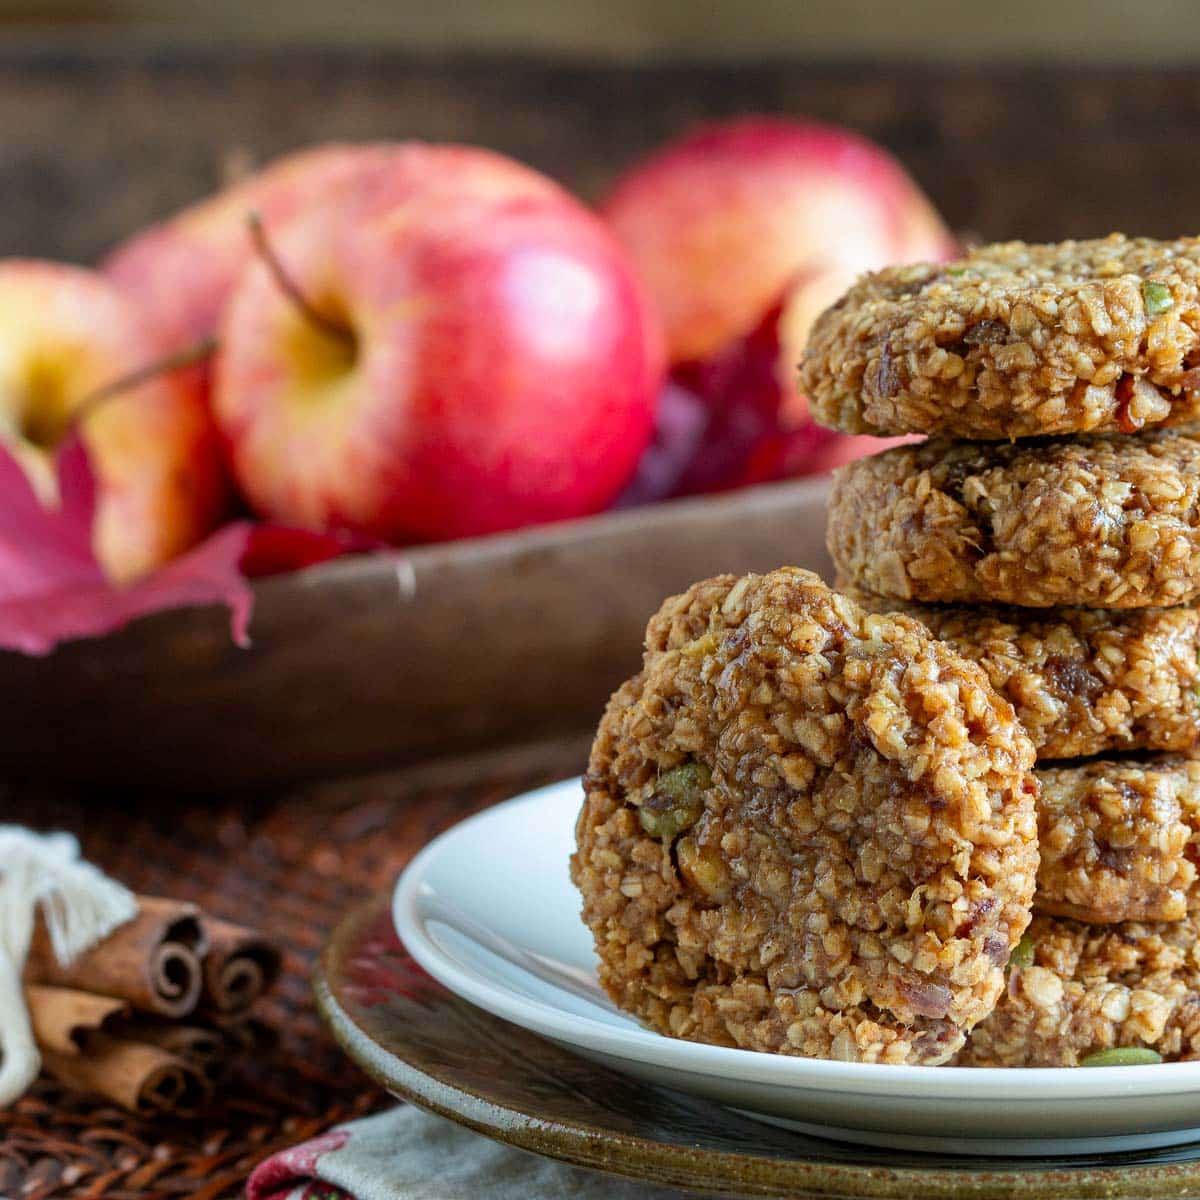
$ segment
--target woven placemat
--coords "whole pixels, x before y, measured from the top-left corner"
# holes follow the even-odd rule
[[[255,925],[280,941],[286,952],[280,983],[258,1012],[274,1034],[274,1044],[242,1063],[204,1116],[196,1121],[146,1121],[43,1080],[13,1109],[0,1113],[0,1198],[87,1197],[115,1200],[186,1196],[201,1200],[238,1196],[251,1169],[266,1156],[388,1101],[338,1050],[319,1023],[309,994],[308,970],[326,935],[353,903],[389,885],[403,865],[428,839],[465,816],[521,790],[567,773],[576,760],[577,746],[516,753],[456,768],[457,781],[441,772],[385,776],[305,788],[281,796],[210,800],[44,795],[26,787],[0,792],[0,820],[75,831],[87,857],[138,891],[192,900],[218,916]]]

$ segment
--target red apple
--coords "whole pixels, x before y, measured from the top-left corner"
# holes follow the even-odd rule
[[[860,272],[896,262],[944,258],[953,252],[953,240],[931,204],[896,160],[881,147],[847,130],[806,121],[751,117],[700,128],[649,157],[622,176],[600,209],[628,250],[664,319],[670,362],[704,360],[752,330],[801,273],[836,269],[846,285]]]
[[[117,248],[101,266],[106,276],[137,301],[165,345],[180,349],[216,334],[226,301],[254,252],[247,225],[250,214],[257,214],[269,229],[289,221],[369,178],[382,178],[392,203],[400,203],[396,181],[427,191],[440,187],[477,189],[481,195],[497,182],[510,195],[518,184],[539,192],[556,185],[538,173],[507,160],[508,171],[495,171],[496,155],[466,147],[447,148],[444,174],[437,179],[420,178],[422,147],[419,143],[382,142],[361,144],[332,143],[305,149],[277,159],[246,179],[139,233]],[[180,376],[181,380],[207,400],[211,384],[210,369],[216,359]],[[394,165],[384,172],[376,169],[383,161]]]
[[[109,255],[101,269],[117,286],[135,296],[167,344],[186,345],[215,333],[227,295],[254,251],[247,233],[247,217],[257,211],[268,225],[291,218],[360,173],[384,148],[377,144],[357,145],[333,144],[310,148],[278,159],[242,181],[133,236]]]
[[[387,147],[375,144],[359,145],[333,144],[310,148],[278,159],[260,171],[167,220],[141,231],[116,249],[100,267],[105,275],[139,304],[163,345],[177,350],[215,334],[227,296],[253,252],[246,225],[249,214],[256,211],[268,224],[290,219],[361,173]],[[208,370],[201,368],[180,377],[204,396],[208,390]]]
[[[496,154],[460,147],[410,145],[301,218],[269,229],[275,254],[295,290],[344,334],[309,318],[263,262],[249,267],[229,300],[222,326],[213,401],[239,484],[257,512],[307,528],[344,528],[395,542],[460,538],[604,509],[628,478],[649,437],[661,372],[661,335],[625,256],[600,220],[549,180]]]
[[[136,578],[190,547],[213,528],[222,513],[225,495],[218,440],[207,412],[170,372],[105,399],[95,399],[101,388],[163,357],[163,344],[145,329],[140,312],[103,277],[80,268],[33,260],[0,261],[0,439],[26,472],[44,502],[56,503],[55,451],[66,434],[77,428],[88,454],[99,487],[92,547],[109,577],[121,583]]]

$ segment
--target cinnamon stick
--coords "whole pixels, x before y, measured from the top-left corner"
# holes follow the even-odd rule
[[[180,1024],[152,1018],[136,1018],[120,1025],[121,1034],[129,1039],[157,1047],[192,1064],[211,1082],[220,1075],[230,1055],[231,1047],[221,1030],[192,1024]]]
[[[76,1090],[95,1093],[140,1115],[162,1115],[195,1116],[212,1093],[209,1083],[194,1065],[156,1046],[94,1032],[86,1036],[84,1048],[73,1054],[63,1054],[47,1049],[42,1049],[43,1067],[64,1085]]]
[[[129,1040],[157,1046],[171,1054],[191,1061],[206,1074],[229,1056],[230,1051],[242,1042],[217,1027],[186,1024],[147,1015],[133,1016],[126,1001],[67,988],[27,985],[24,990],[35,1039],[41,1048],[64,1054],[78,1054],[90,1033],[105,1032]]]
[[[69,966],[62,967],[55,957],[43,925],[35,933],[25,973],[26,983],[71,988],[125,1001],[134,1009],[179,1018],[195,1010],[203,985],[201,959],[207,947],[198,911],[192,904],[162,898],[138,896],[139,914]]]
[[[257,932],[219,919],[203,916],[200,920],[208,948],[203,960],[203,1001],[219,1014],[230,1015],[245,1012],[273,984],[279,973],[281,962],[280,950]]]
[[[194,1115],[212,1091],[208,1069],[163,1044],[157,1044],[129,1019],[129,1005],[121,1000],[66,988],[31,985],[24,988],[32,1025],[45,1068],[65,1085],[77,1090],[96,1093],[132,1111],[144,1114]],[[221,1046],[220,1034],[210,1033],[209,1042]]]
[[[89,1033],[112,1027],[129,1012],[129,1005],[123,1000],[65,988],[28,985],[24,990],[32,1028],[36,1042],[43,1049],[66,1055],[80,1053],[83,1038]]]

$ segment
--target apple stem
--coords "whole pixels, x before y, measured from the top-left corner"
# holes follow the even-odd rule
[[[247,218],[249,232],[257,254],[269,270],[277,286],[305,319],[318,330],[350,346],[355,344],[354,330],[344,322],[324,312],[309,299],[284,266],[271,243],[260,215],[252,211]]]
[[[76,408],[72,418],[72,424],[77,424],[99,406],[111,399],[170,372],[198,364],[211,357],[218,347],[217,338],[209,336],[150,362],[93,390],[84,397]]]

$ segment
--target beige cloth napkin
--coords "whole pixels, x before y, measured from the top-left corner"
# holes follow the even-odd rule
[[[327,1133],[266,1160],[252,1175],[247,1190],[247,1200],[464,1200],[476,1197],[492,1200],[705,1200],[698,1194],[640,1184],[598,1172],[576,1168],[491,1141],[460,1126],[405,1104],[371,1117],[334,1128]]]

